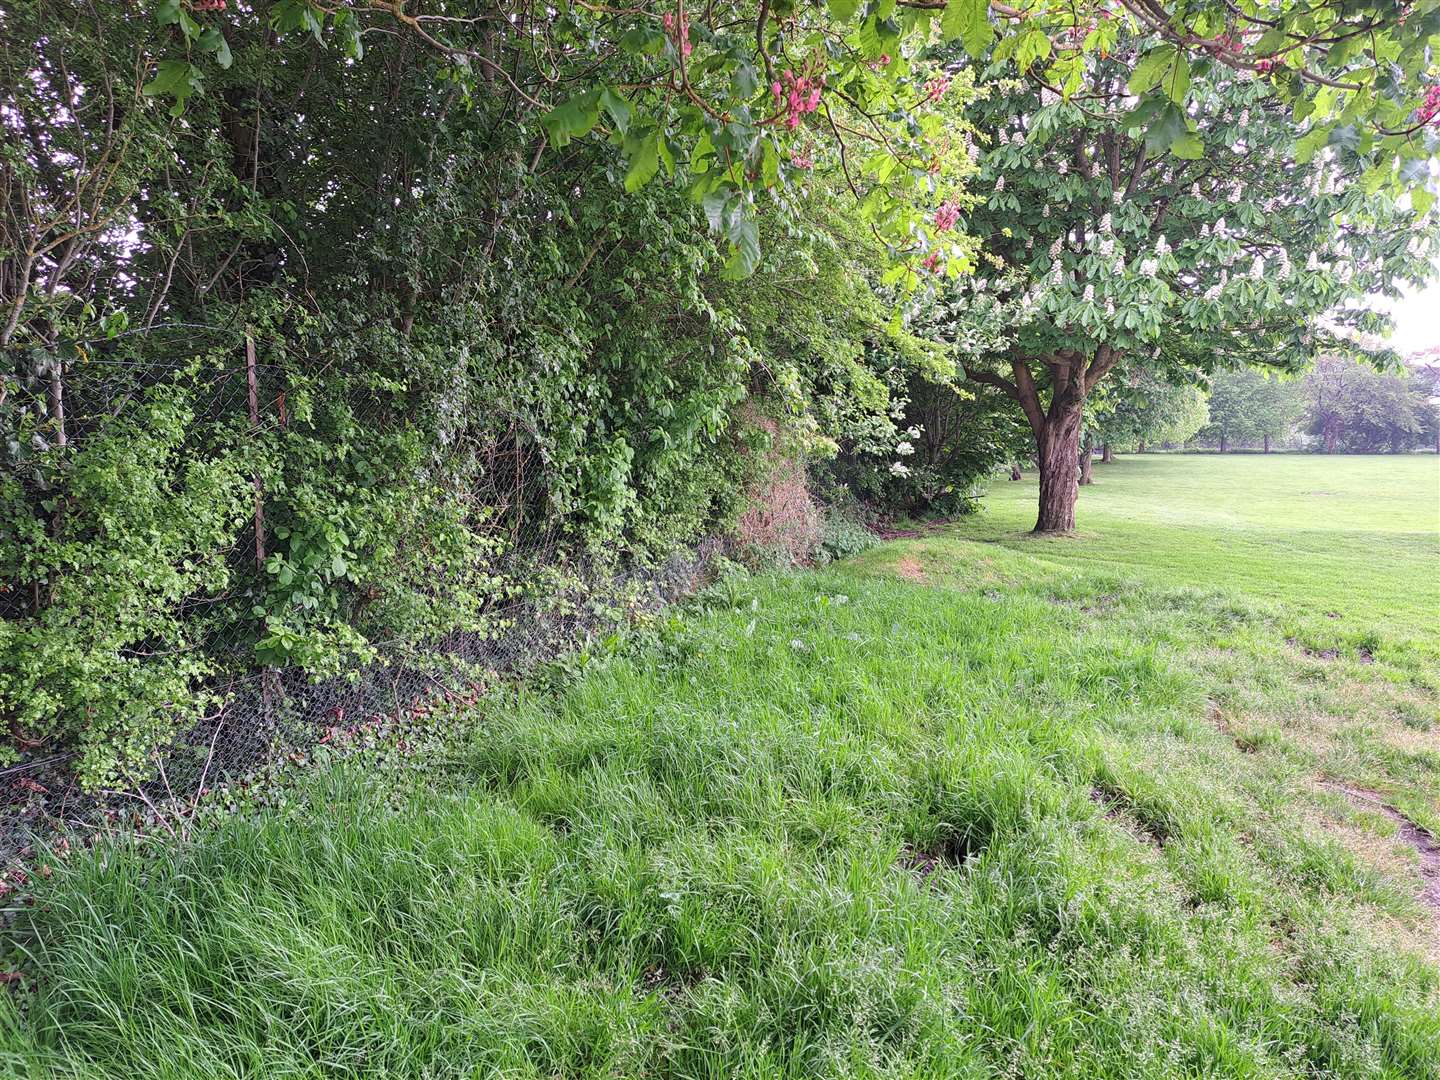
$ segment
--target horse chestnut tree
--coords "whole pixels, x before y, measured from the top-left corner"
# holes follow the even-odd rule
[[[1107,55],[1085,54],[1083,80],[1063,95],[1039,73],[990,83],[990,92],[967,112],[978,131],[973,202],[957,224],[983,246],[973,274],[934,281],[955,294],[953,339],[992,343],[961,361],[969,379],[1002,389],[1023,410],[1034,436],[1041,473],[1037,532],[1065,532],[1075,526],[1077,451],[1086,401],[1101,380],[1122,367],[1191,382],[1198,373],[1242,365],[1298,370],[1319,350],[1372,348],[1387,320],[1362,302],[1429,278],[1436,231],[1428,208],[1381,181],[1361,147],[1345,139],[1315,139],[1253,73],[1203,61],[1187,73],[1183,111],[1139,95],[1155,72],[1144,39],[1118,37]],[[989,327],[977,335],[967,321]]]

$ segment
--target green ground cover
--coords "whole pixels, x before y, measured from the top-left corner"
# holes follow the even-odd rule
[[[995,485],[985,502],[986,512],[961,530],[965,537],[998,541],[1026,551],[1063,549],[1062,561],[1072,565],[1096,565],[1168,585],[1222,586],[1284,603],[1300,614],[1332,610],[1351,627],[1434,637],[1440,612],[1440,459],[1433,455],[1336,456],[1227,454],[1196,455],[1119,455],[1113,463],[1095,467],[1097,483],[1082,489],[1078,544],[1057,538],[1035,544],[1022,534],[1034,524],[1035,484],[1031,482]]]
[[[999,485],[983,514],[818,572],[730,579],[637,637],[577,657],[560,677],[495,694],[457,718],[454,736],[313,769],[272,805],[202,827],[185,845],[149,840],[59,858],[9,935],[26,982],[0,1003],[0,1072],[27,1077],[1388,1077],[1440,1077],[1440,935],[1422,829],[1440,833],[1440,668],[1433,624],[1440,472],[1432,459],[1143,457],[1098,467],[1075,540],[1025,540],[1034,484]]]

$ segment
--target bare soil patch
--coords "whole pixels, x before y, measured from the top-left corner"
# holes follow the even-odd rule
[[[1422,884],[1418,899],[1430,908],[1436,920],[1440,923],[1440,844],[1429,830],[1414,822],[1398,809],[1386,802],[1380,793],[1334,781],[1326,785],[1345,795],[1351,802],[1375,809],[1395,822],[1399,836],[1417,853]]]
[[[902,556],[894,565],[894,569],[897,575],[907,580],[923,584],[928,582],[928,576],[923,565],[916,558],[909,556]]]

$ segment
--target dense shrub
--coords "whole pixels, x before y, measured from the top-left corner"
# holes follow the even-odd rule
[[[887,514],[950,516],[970,510],[999,465],[1023,459],[1028,451],[1029,430],[1014,407],[993,391],[937,377],[925,370],[898,376],[905,380],[895,394],[896,428],[893,442],[880,452],[868,452],[857,446],[841,454],[831,470],[838,482],[872,507]]]

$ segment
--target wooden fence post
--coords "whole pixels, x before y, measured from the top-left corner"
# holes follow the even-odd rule
[[[68,444],[64,397],[64,361],[57,355],[53,355],[50,361],[47,395],[48,410],[54,430],[54,445],[62,451]],[[58,568],[52,569],[48,582],[48,589],[43,590],[38,579],[32,583],[32,611],[37,614],[54,599],[57,584]],[[58,538],[62,528],[65,499],[57,499],[48,525],[51,537]]]
[[[258,385],[256,349],[253,336],[247,332],[245,338],[245,345],[249,419],[252,433],[258,431],[259,425]],[[266,559],[262,480],[258,467],[253,476],[254,498],[255,560],[258,573],[264,573]]]
[[[278,672],[275,668],[268,666],[262,670],[260,678],[260,707],[262,720],[272,739],[277,737],[277,714],[283,694]],[[253,475],[254,501],[255,564],[260,580],[264,581],[266,558],[266,548],[262,477],[258,464]],[[245,337],[245,351],[248,397],[248,415],[252,435],[258,433],[260,424],[257,358],[253,335],[247,331]]]

